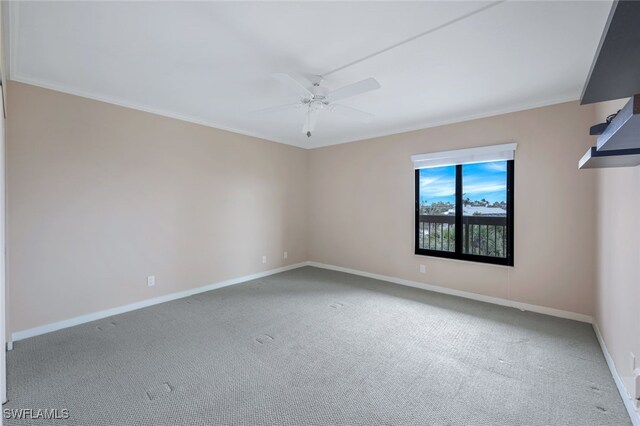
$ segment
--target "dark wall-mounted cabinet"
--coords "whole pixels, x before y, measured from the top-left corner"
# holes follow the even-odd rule
[[[587,104],[617,99],[627,98],[635,94],[640,94],[640,1],[628,0],[620,0],[613,3],[600,43],[581,97],[581,104]]]
[[[579,162],[579,168],[628,167],[640,165],[640,1],[628,0],[617,0],[613,4],[581,98],[581,104],[587,104],[625,98],[631,98],[622,110],[616,115],[603,133],[598,138],[596,147],[590,148]]]

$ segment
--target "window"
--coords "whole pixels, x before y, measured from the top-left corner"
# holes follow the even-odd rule
[[[513,266],[513,184],[515,143],[442,153],[413,156],[415,170],[415,254],[433,256]]]

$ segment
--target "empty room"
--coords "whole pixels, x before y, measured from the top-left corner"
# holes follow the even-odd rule
[[[0,64],[3,114],[0,120],[0,314],[0,425],[140,426],[211,425],[640,426],[640,1],[498,1],[1,1]]]

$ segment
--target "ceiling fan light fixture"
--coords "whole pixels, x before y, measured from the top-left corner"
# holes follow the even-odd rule
[[[333,103],[336,101],[341,100],[365,93],[380,88],[380,84],[372,77],[347,85],[335,90],[330,91],[321,86],[324,79],[319,75],[312,75],[306,76],[307,84],[303,84],[301,81],[286,73],[273,73],[271,76],[288,87],[300,96],[299,106],[307,106],[307,112],[302,133],[310,138],[314,129],[320,110],[328,108],[330,112],[335,112],[349,118],[354,118],[360,121],[367,122],[373,118],[374,115],[352,108]],[[307,86],[310,83],[312,87]]]

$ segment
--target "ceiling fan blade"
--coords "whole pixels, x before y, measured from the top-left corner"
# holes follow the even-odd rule
[[[329,106],[329,110],[333,113],[339,114],[352,119],[368,123],[372,121],[375,116],[372,114],[353,108],[338,104],[333,104]]]
[[[265,108],[251,111],[252,114],[259,114],[276,112],[292,110],[297,109],[305,105],[299,102],[297,103],[289,104],[270,107]]]
[[[271,77],[289,87],[293,91],[300,96],[304,98],[308,98],[312,95],[311,91],[305,87],[305,86],[292,76],[288,74],[284,73],[272,73]]]
[[[378,89],[382,86],[373,78],[368,78],[352,84],[351,84],[335,90],[331,92],[327,95],[328,100],[332,102],[340,100],[370,91]]]

